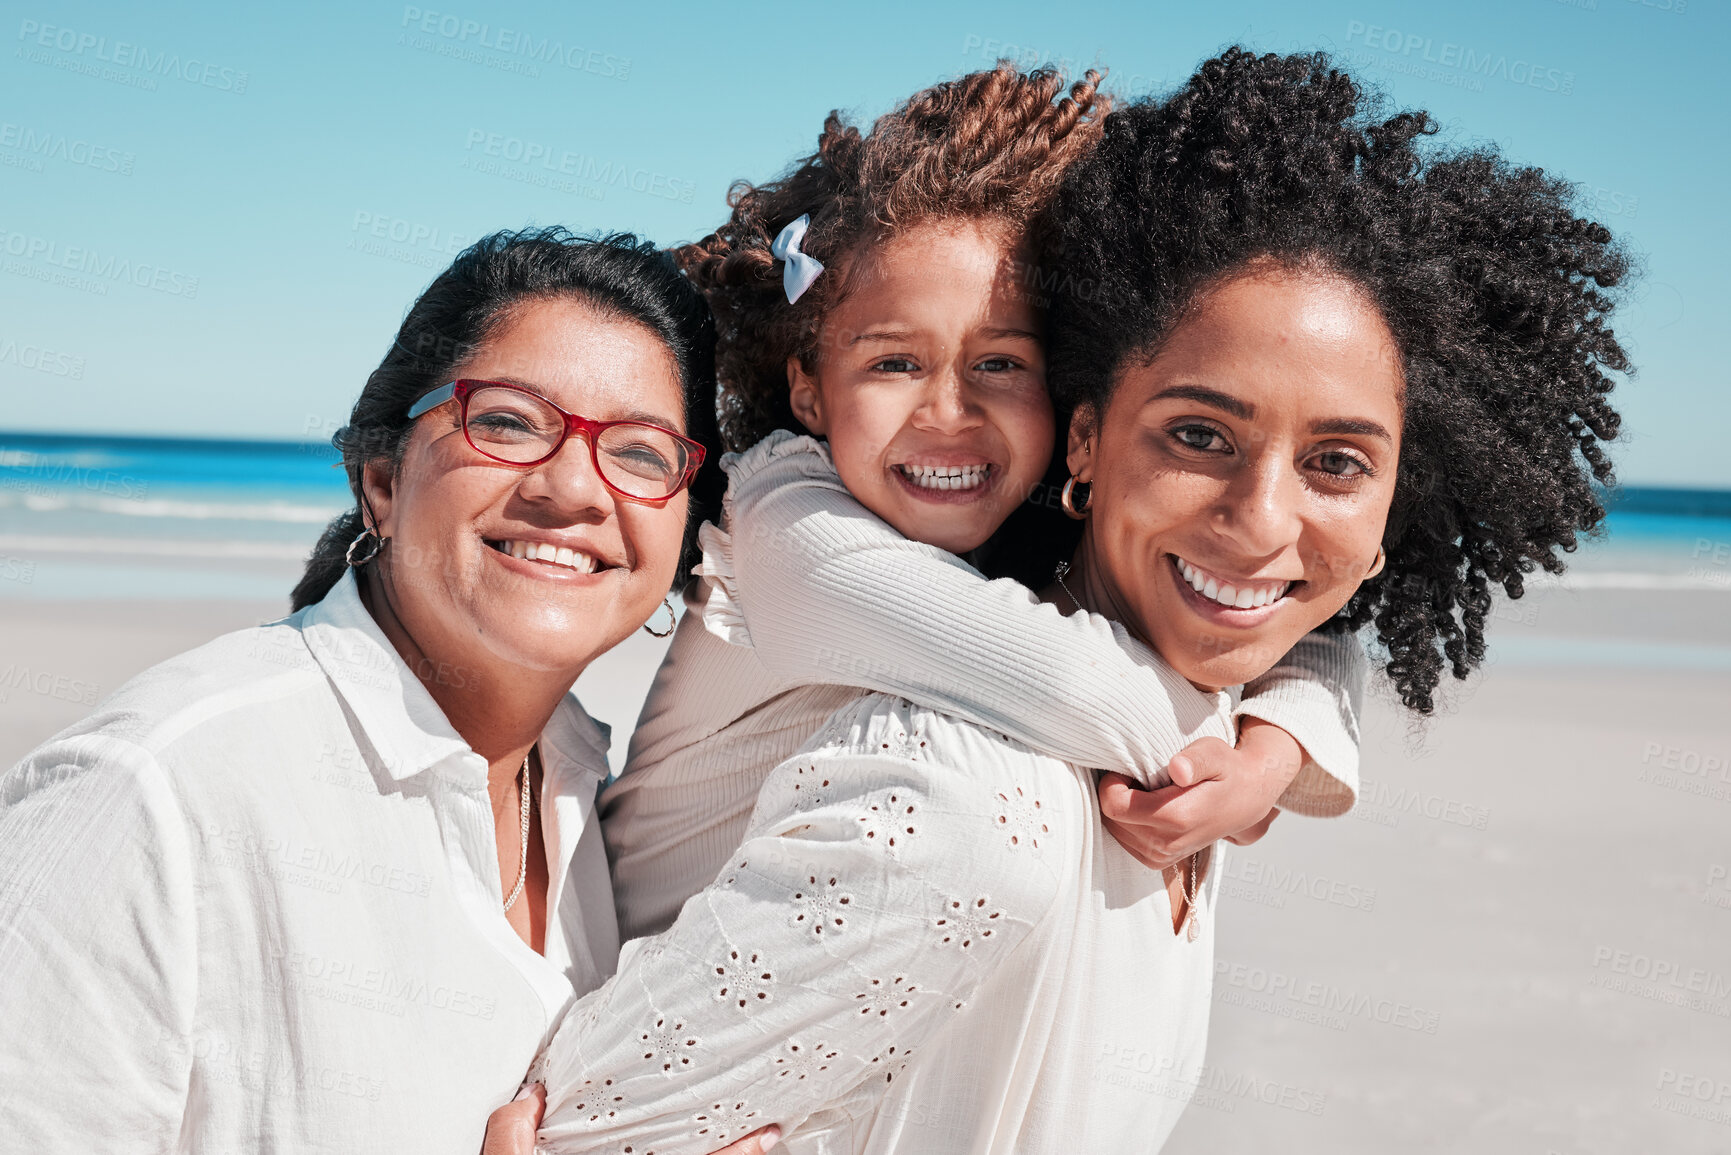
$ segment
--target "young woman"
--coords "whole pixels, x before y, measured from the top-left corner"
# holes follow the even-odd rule
[[[1044,596],[1062,612],[1106,614],[1154,648],[1196,735],[1229,736],[1232,688],[1320,624],[1373,622],[1404,701],[1425,711],[1445,660],[1463,677],[1480,659],[1491,582],[1514,596],[1531,568],[1562,569],[1558,555],[1603,516],[1590,484],[1611,477],[1597,440],[1616,434],[1607,374],[1627,367],[1605,319],[1626,265],[1603,228],[1573,215],[1566,185],[1481,152],[1433,159],[1423,113],[1376,121],[1360,115],[1358,89],[1320,57],[1258,58],[1236,50],[1207,64],[1177,97],[1113,114],[1099,152],[1081,163],[1065,196],[1057,262],[1087,294],[1057,297],[1050,336],[1054,384],[1073,410],[1066,459],[1084,535]],[[1189,1094],[1206,1036],[1216,849],[1205,851],[1177,901],[1102,832],[1091,769],[1037,752],[983,725],[881,694],[836,712],[805,750],[769,775],[736,858],[663,935],[628,945],[619,978],[577,1005],[536,1067],[553,1089],[542,1141],[555,1150],[693,1151],[705,1138],[777,1120],[791,1150],[1149,1150],[1163,1142]],[[688,996],[699,974],[709,1001]]]
[[[8,1152],[349,1150],[475,1153],[490,1110],[512,1097],[529,1062],[564,1006],[612,972],[619,941],[592,800],[606,772],[606,735],[568,692],[579,673],[660,609],[692,525],[688,489],[713,441],[712,327],[706,307],[666,257],[626,236],[589,242],[552,232],[492,235],[464,253],[417,300],[338,438],[358,505],[326,531],[284,621],[229,635],[138,675],[88,718],[32,752],[0,780],[0,885],[29,901],[0,904],[0,1149]]]

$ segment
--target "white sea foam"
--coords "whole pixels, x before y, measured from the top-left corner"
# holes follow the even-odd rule
[[[1576,571],[1559,576],[1540,574],[1529,576],[1524,584],[1530,589],[1557,588],[1568,590],[1690,590],[1731,592],[1731,582],[1722,577],[1715,580],[1714,575],[1695,573],[1608,572]]]
[[[0,489],[0,508],[18,507],[42,513],[82,510],[137,518],[174,518],[190,520],[234,520],[323,525],[345,509],[343,504],[315,504],[277,500],[253,502],[203,501],[168,498],[140,499],[80,494],[75,492],[11,493]]]
[[[15,552],[27,555],[45,553],[240,559],[285,560],[304,561],[311,551],[312,543],[249,541],[177,541],[135,538],[106,538],[0,534],[0,552]]]

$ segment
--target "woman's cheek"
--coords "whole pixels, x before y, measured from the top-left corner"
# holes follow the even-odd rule
[[[690,499],[684,493],[660,509],[644,506],[639,511],[643,516],[621,520],[626,537],[627,556],[634,562],[633,582],[641,578],[644,589],[643,595],[646,599],[657,590],[665,591],[675,580]],[[659,602],[660,594],[655,594],[655,600]]]

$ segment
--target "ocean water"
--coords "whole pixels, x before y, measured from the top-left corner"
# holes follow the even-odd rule
[[[0,598],[60,601],[93,599],[194,600],[215,599],[286,600],[307,555],[326,523],[352,504],[344,475],[330,444],[0,434]]]
[[[351,505],[346,480],[329,443],[182,440],[0,433],[0,598],[52,601],[96,599],[157,600],[248,599],[286,602],[302,564],[326,522]],[[1582,544],[1562,583],[1577,588],[1731,591],[1731,492],[1643,489],[1623,490],[1601,538]]]

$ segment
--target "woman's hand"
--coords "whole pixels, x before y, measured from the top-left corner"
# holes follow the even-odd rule
[[[524,1086],[513,1101],[495,1110],[489,1117],[481,1155],[533,1155],[536,1135],[545,1108],[546,1092],[542,1083],[531,1083]]]
[[[481,1155],[534,1155],[536,1134],[545,1108],[546,1094],[544,1084],[533,1083],[525,1086],[514,1101],[495,1110],[489,1118]],[[766,1155],[780,1140],[780,1127],[770,1124],[711,1155]]]
[[[1245,718],[1236,749],[1215,737],[1199,739],[1173,758],[1168,768],[1174,785],[1151,791],[1139,788],[1127,777],[1110,773],[1101,776],[1098,792],[1103,824],[1128,852],[1152,869],[1166,869],[1222,837],[1242,846],[1262,838],[1279,811],[1273,806],[1302,767],[1305,755],[1302,746],[1282,729],[1258,719]]]

